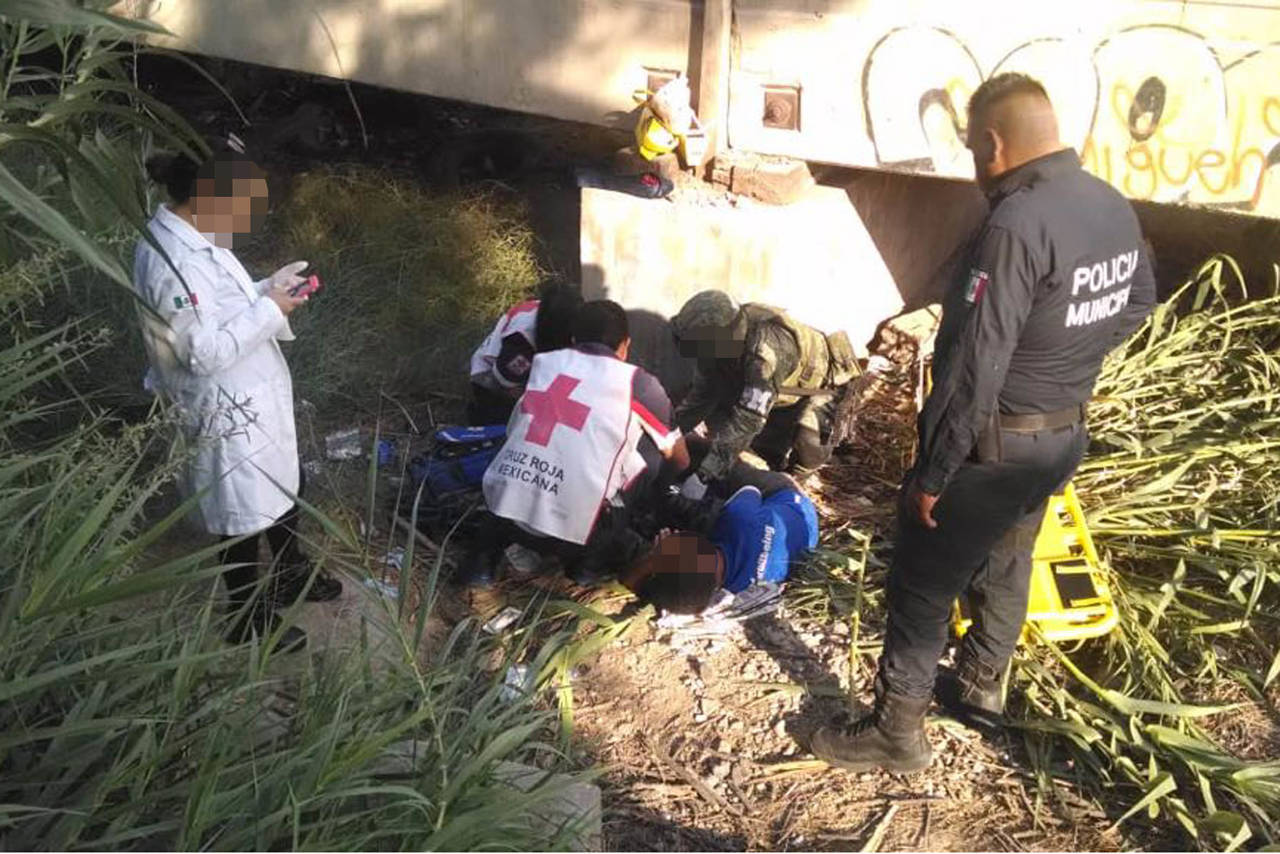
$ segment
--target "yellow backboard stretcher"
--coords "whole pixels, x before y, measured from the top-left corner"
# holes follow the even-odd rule
[[[1034,545],[1026,624],[1034,624],[1044,639],[1055,642],[1077,641],[1103,636],[1113,630],[1118,621],[1118,613],[1073,485],[1069,483],[1062,491],[1051,496]],[[953,606],[953,626],[958,636],[963,636],[972,623],[964,596]],[[928,393],[931,378],[929,366],[922,366],[921,377],[924,395]],[[1032,640],[1032,634],[1024,625],[1022,641]]]

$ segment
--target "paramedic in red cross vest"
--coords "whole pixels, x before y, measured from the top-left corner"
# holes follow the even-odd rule
[[[631,344],[625,310],[611,300],[584,303],[574,323],[574,347],[535,355],[526,388],[510,418],[506,441],[484,475],[483,488],[489,512],[507,522],[507,537],[496,535],[479,551],[470,571],[472,583],[487,581],[499,542],[510,539],[561,558],[575,582],[590,584],[628,564],[647,543],[629,527],[630,515],[651,501],[659,472],[678,473],[690,467],[684,437],[672,425],[672,405],[658,380],[642,369],[625,361]]]
[[[1088,444],[1084,413],[1105,355],[1133,332],[1155,303],[1155,287],[1138,222],[1131,205],[1111,186],[1084,171],[1076,152],[1060,143],[1055,113],[1041,84],[1022,74],[1001,74],[980,85],[969,102],[968,140],[978,183],[989,199],[990,211],[969,249],[968,260],[947,294],[935,351],[934,386],[919,415],[919,455],[902,488],[893,561],[888,578],[886,639],[875,683],[875,711],[848,727],[821,729],[812,740],[813,753],[826,761],[857,772],[879,767],[899,773],[926,768],[931,756],[924,725],[954,600],[967,589],[975,623],[962,642],[955,675],[938,695],[968,721],[988,726],[1003,719],[1006,671],[1026,616],[1032,552],[1048,498],[1071,478]]]
[[[561,284],[543,284],[540,297],[518,303],[502,315],[471,358],[470,372],[472,399],[468,407],[468,420],[471,425],[503,424],[507,421],[518,397],[524,390],[535,353],[570,347],[573,318],[583,302],[577,286]]]

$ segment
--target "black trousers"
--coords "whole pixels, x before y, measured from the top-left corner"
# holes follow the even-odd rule
[[[471,387],[471,399],[468,404],[467,411],[468,423],[474,426],[501,424],[507,424],[517,399],[503,393],[472,382]]]
[[[235,542],[236,536],[223,537],[224,541],[230,543],[222,549],[221,560],[223,564],[244,564],[223,571],[223,576],[233,608],[238,608],[248,601],[252,595],[259,576],[259,539],[265,537],[273,557],[273,566],[278,567],[301,562],[304,558],[298,546],[296,534],[300,517],[300,507],[296,502],[289,510],[264,531]],[[305,489],[306,473],[300,466],[298,495]]]
[[[764,427],[752,443],[752,447],[774,470],[793,469],[800,475],[815,471],[829,460],[834,449],[831,440],[836,400],[835,394],[802,398],[797,403],[784,407],[776,407],[771,411]]]
[[[952,604],[962,592],[969,591],[974,622],[965,639],[968,651],[993,668],[1002,668],[1012,654],[1026,617],[1032,552],[1048,498],[1071,478],[1083,455],[1088,441],[1086,426],[1080,425],[1031,433],[1001,431],[999,459],[963,463],[944,490],[934,509],[935,529],[925,528],[906,504],[908,474],[898,509],[898,536],[888,580],[888,625],[879,669],[890,692],[911,697],[927,697],[933,689],[938,661],[947,643]]]

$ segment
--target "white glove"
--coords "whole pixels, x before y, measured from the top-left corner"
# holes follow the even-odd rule
[[[690,500],[699,501],[705,496],[708,486],[695,474],[689,476],[684,482],[680,490],[680,495]]]
[[[308,261],[297,261],[286,265],[279,269],[269,277],[258,283],[260,292],[264,295],[273,289],[280,287],[290,289],[299,285],[306,281],[306,278],[298,274],[308,266]],[[278,341],[291,341],[296,339],[287,318],[275,336]]]
[[[895,365],[888,359],[881,355],[874,355],[869,358],[866,372],[872,375],[882,375],[891,372]]]
[[[309,264],[305,261],[296,261],[282,267],[261,283],[262,294],[277,287],[293,288],[301,284],[306,280],[304,276],[299,275]]]

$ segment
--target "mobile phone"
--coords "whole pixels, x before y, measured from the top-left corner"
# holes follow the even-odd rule
[[[289,291],[291,297],[302,297],[309,296],[320,290],[322,286],[318,276],[313,274],[308,277],[305,281],[299,284]]]

